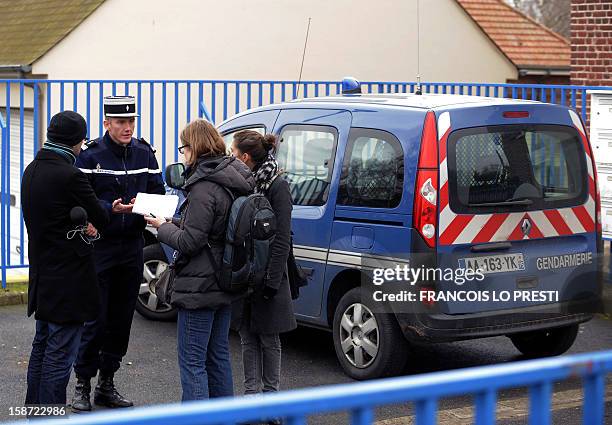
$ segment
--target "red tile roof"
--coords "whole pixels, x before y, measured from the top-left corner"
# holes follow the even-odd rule
[[[570,68],[570,42],[560,35],[552,31],[508,5],[501,0],[456,0],[459,4],[501,51],[519,68]]]

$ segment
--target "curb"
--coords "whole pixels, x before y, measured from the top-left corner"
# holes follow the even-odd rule
[[[17,293],[13,293],[7,292],[5,293],[0,293],[0,306],[8,306],[13,305],[28,304],[28,294],[23,292]]]
[[[0,306],[8,306],[13,305],[28,304],[28,296],[27,292],[4,292],[0,287]],[[30,281],[27,276],[16,276],[12,277],[7,277],[7,284],[12,284],[19,283],[26,284]]]

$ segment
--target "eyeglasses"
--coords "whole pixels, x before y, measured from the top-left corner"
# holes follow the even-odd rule
[[[179,146],[178,149],[179,153],[184,154],[184,149],[190,147],[190,145],[186,144],[185,145]]]

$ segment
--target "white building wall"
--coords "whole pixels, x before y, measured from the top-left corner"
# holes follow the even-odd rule
[[[342,76],[351,75],[361,80],[414,81],[417,73],[417,39],[416,0],[313,0],[307,1],[281,0],[178,0],[171,2],[163,0],[108,0],[61,42],[33,65],[33,74],[47,74],[50,79],[121,79],[269,79],[294,80],[298,78],[308,19],[312,18],[302,79],[307,80],[339,80]],[[501,53],[454,0],[429,0],[420,2],[421,63],[420,70],[423,81],[478,82],[501,82],[517,77],[516,68]]]

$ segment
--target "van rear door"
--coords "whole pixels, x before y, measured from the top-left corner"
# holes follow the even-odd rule
[[[454,282],[440,281],[438,287],[444,291],[471,291],[487,295],[476,300],[440,300],[437,305],[440,311],[449,314],[463,314],[596,298],[599,285],[597,278],[596,190],[590,148],[578,115],[566,108],[551,105],[522,103],[451,110],[439,113],[440,188],[438,238],[437,246],[440,269],[481,270],[469,283],[455,275]]]

